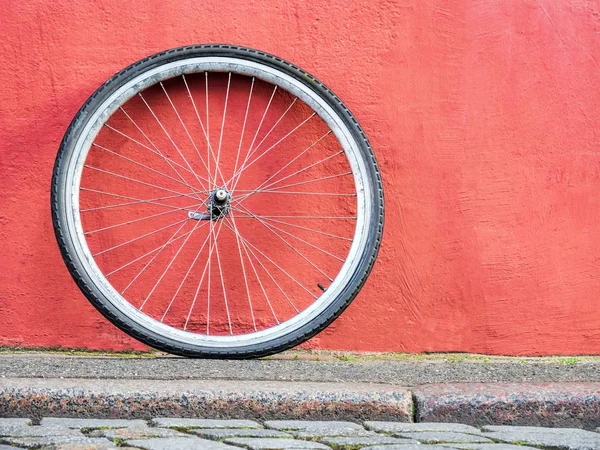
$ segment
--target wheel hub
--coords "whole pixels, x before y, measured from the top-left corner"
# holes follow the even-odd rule
[[[231,195],[227,189],[223,187],[216,187],[209,195],[207,203],[207,209],[204,214],[192,211],[188,212],[188,216],[190,219],[201,220],[211,220],[216,221],[226,216],[230,209]]]

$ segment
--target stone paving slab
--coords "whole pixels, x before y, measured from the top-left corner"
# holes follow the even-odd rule
[[[596,450],[600,449],[600,434],[579,429],[567,428],[549,428],[535,427],[513,426],[483,426],[484,435],[499,441],[509,443],[518,443],[533,446],[544,446],[569,450]]]
[[[367,447],[370,450],[448,450],[449,447],[446,446],[432,445],[425,446],[421,444],[410,444],[406,445],[386,445]]]
[[[41,422],[58,425],[25,425],[26,421],[3,420],[3,433],[11,433],[0,438],[1,450],[14,450],[18,448],[53,450],[81,450],[170,449],[178,450],[197,449],[219,450],[246,448],[250,450],[324,449],[339,450],[357,450],[363,448],[369,450],[436,450],[440,449],[489,450],[524,450],[536,448],[550,450],[600,450],[600,433],[572,428],[553,428],[514,426],[483,426],[481,430],[460,424],[446,423],[427,423],[413,424],[373,421],[362,424],[345,421],[268,421],[263,424],[270,428],[232,428],[243,424],[263,427],[259,422],[244,422],[240,420],[193,419],[197,425],[217,424],[222,427],[230,424],[230,428],[198,428],[182,427],[178,429],[150,426],[145,421],[131,422],[94,422],[92,418],[73,423],[70,419],[54,421],[43,418]],[[123,428],[95,428],[89,425],[103,425],[108,424],[141,424],[145,426],[131,426]],[[305,436],[301,439],[293,438],[292,434]],[[173,422],[156,420],[152,424]],[[1,448],[5,444],[9,445],[8,449]]]
[[[142,420],[103,419],[88,419],[66,418],[42,418],[40,425],[42,426],[57,427],[62,427],[76,429],[88,429],[111,428],[127,428],[132,427],[139,428],[143,428],[147,427],[147,423]]]
[[[400,444],[404,445],[411,444],[419,444],[419,441],[405,438],[396,438],[384,435],[374,435],[376,436],[356,437],[326,437],[319,439],[320,442],[334,447],[335,448],[341,447],[342,448],[349,448],[353,449],[361,447],[366,447],[378,445]]]
[[[136,440],[128,441],[127,444],[132,447],[148,450],[221,450],[234,450],[236,447],[209,440],[194,438],[169,438],[165,439],[158,439]],[[236,450],[240,450],[238,446]]]
[[[6,445],[0,444],[0,450],[20,450],[20,448],[18,447]]]
[[[365,430],[363,426],[352,422],[336,421],[304,421],[280,420],[278,421],[266,421],[265,426],[275,429],[288,431],[296,437],[302,439],[312,439],[329,436],[371,436],[375,434],[371,431]]]
[[[32,423],[30,419],[26,418],[0,418],[0,428],[6,427],[9,426],[13,427],[16,426],[27,426],[32,425]]]
[[[7,443],[14,446],[27,448],[54,447],[66,444],[93,445],[111,443],[105,439],[99,438],[91,438],[84,436],[72,436],[64,435],[62,436],[30,437],[8,437],[0,438],[0,442]]]
[[[326,429],[351,430],[362,430],[363,426],[354,422],[342,421],[313,421],[303,420],[305,421],[297,420],[269,420],[264,422],[266,427],[281,430],[313,431]]]
[[[78,430],[58,427],[36,426],[4,426],[0,428],[0,436],[23,437],[38,437],[61,436],[85,436]]]
[[[523,445],[518,445],[499,443],[495,443],[493,444],[451,444],[450,447],[455,449],[476,450],[539,450],[535,447],[531,447]],[[427,447],[424,448],[427,449]]]
[[[412,421],[412,396],[408,390],[398,386],[352,383],[296,383],[255,381],[195,380],[175,381],[131,380],[48,379],[0,378],[0,417],[22,416],[31,417],[80,417],[134,419],[147,417],[149,411],[160,417],[176,417],[197,418],[200,413],[205,417],[224,419],[318,419],[387,420]],[[19,405],[17,413],[14,405]]]
[[[263,438],[231,438],[224,441],[226,444],[230,444],[246,448],[252,450],[293,450],[297,449],[308,450],[320,450],[318,449],[330,450],[330,447],[314,441],[299,440],[293,439]]]
[[[188,429],[197,428],[209,428],[213,429],[222,428],[262,428],[262,426],[257,422],[249,420],[229,420],[207,419],[167,418],[154,418],[151,422],[156,426],[168,428],[184,428]]]
[[[485,437],[470,434],[445,431],[423,431],[425,432],[401,433],[393,433],[395,436],[413,439],[423,443],[433,444],[444,443],[490,443],[494,442]]]
[[[265,429],[192,429],[189,433],[205,438],[219,440],[236,437],[246,437],[269,438],[292,438],[291,434],[275,430]]]
[[[104,430],[97,430],[91,433],[90,436],[100,437],[104,437],[112,440],[117,439],[127,440],[132,439],[161,438],[178,437],[187,437],[188,435],[171,429],[163,428],[154,428],[146,427],[144,428],[124,428]]]
[[[133,450],[129,447],[118,446],[112,442],[106,441],[107,442],[89,443],[73,443],[75,442],[68,443],[64,443],[56,445],[50,447],[46,447],[42,450]]]
[[[438,423],[434,422],[420,423],[406,423],[392,422],[368,421],[364,423],[365,428],[378,432],[390,433],[413,432],[438,431],[444,431],[481,434],[479,429],[468,425],[452,423]]]
[[[593,429],[600,425],[600,383],[545,383],[541,384],[491,383],[458,383],[456,384],[435,384],[419,386],[413,389],[417,412],[416,422],[453,422],[479,426],[500,423],[511,425],[554,426]]]

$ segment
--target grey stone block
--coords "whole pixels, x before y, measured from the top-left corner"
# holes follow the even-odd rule
[[[136,440],[128,441],[126,445],[147,450],[196,450],[200,449],[205,450],[232,450],[237,448],[235,447],[213,441],[195,438],[168,438],[164,439],[158,439]]]
[[[261,429],[194,429],[189,432],[201,437],[216,440],[220,440],[229,438],[240,437],[274,438],[293,438],[290,434],[275,430]]]
[[[55,447],[59,447],[71,444],[87,444],[85,445],[113,444],[105,439],[99,438],[91,438],[84,436],[64,436],[28,437],[9,437],[2,438],[2,442],[12,445],[25,448]]]
[[[26,418],[0,418],[0,429],[1,427],[12,426],[30,426],[32,423],[30,419]]]
[[[156,426],[170,428],[176,427],[183,428],[209,428],[213,429],[228,428],[262,428],[262,426],[257,422],[249,420],[226,420],[208,419],[164,418],[156,418],[151,421]]]
[[[537,450],[537,448],[528,446],[507,444],[503,443],[497,443],[493,444],[452,444],[450,448],[469,450]]]
[[[368,450],[448,450],[449,446],[441,446],[435,445],[425,446],[425,447],[421,444],[410,444],[406,445],[380,445],[376,446],[368,447]]]
[[[517,426],[487,426],[483,427],[484,435],[496,440],[508,443],[520,443],[532,446],[545,446],[571,450],[596,450],[600,448],[600,434],[579,429],[567,428],[549,428]]]
[[[409,438],[417,440],[422,443],[434,444],[441,443],[490,443],[494,442],[485,437],[465,433],[447,432],[446,431],[432,432],[427,431],[425,432],[403,433],[394,433],[396,436]]]
[[[50,448],[46,447],[42,450],[109,450],[134,450],[130,447],[120,447],[109,441],[104,442],[100,442],[96,443],[84,442],[80,443],[74,442],[70,442],[54,445]]]
[[[86,419],[64,418],[43,418],[41,422],[41,426],[63,427],[65,428],[80,429],[85,428],[89,429],[110,428],[126,428],[131,427],[142,428],[147,427],[147,423],[142,420],[103,419]]]
[[[6,445],[0,444],[0,450],[22,450],[22,448],[13,446]]]
[[[244,447],[251,450],[283,450],[302,449],[306,450],[315,449],[325,449],[329,450],[330,448],[325,445],[312,441],[289,439],[265,438],[231,438],[224,441],[227,444],[232,444],[238,446]]]
[[[188,437],[189,435],[170,429],[162,428],[154,428],[149,427],[145,428],[124,428],[104,430],[96,430],[89,435],[97,436],[101,436],[112,440],[116,439],[129,440],[134,439],[159,438],[184,437]]]
[[[452,423],[441,423],[435,422],[413,423],[389,422],[372,421],[368,421],[363,424],[366,428],[374,431],[387,433],[398,432],[414,432],[437,431],[444,431],[468,433],[480,434],[480,430],[474,427],[468,425]]]
[[[409,444],[419,444],[417,440],[409,439],[395,438],[383,435],[374,435],[376,436],[360,437],[327,437],[320,439],[322,443],[336,447],[340,447],[344,448],[348,447],[354,449],[358,447],[363,447],[379,445],[400,444],[406,445]]]
[[[38,437],[61,436],[74,436],[85,437],[80,431],[66,428],[39,426],[6,426],[4,427],[0,427],[0,436],[21,437]]]
[[[290,420],[271,420],[264,423],[269,428],[280,430],[313,431],[324,429],[332,429],[363,430],[362,426],[353,422],[337,421],[312,421]]]
[[[306,439],[310,439],[328,436],[371,436],[376,434],[366,430],[362,426],[352,422],[332,421],[289,421],[283,420],[281,421],[268,421],[264,424],[270,428],[288,431],[296,437]]]

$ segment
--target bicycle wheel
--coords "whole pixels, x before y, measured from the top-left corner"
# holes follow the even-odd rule
[[[352,114],[327,87],[299,68],[275,56],[247,48],[225,45],[200,45],[169,50],[138,61],[110,78],[90,97],[76,115],[62,140],[53,172],[51,203],[55,233],[66,265],[84,295],[113,324],[149,346],[188,357],[247,358],[275,353],[303,342],[329,325],[350,303],[362,287],[375,261],[383,230],[383,195],[379,171],[369,142]]]

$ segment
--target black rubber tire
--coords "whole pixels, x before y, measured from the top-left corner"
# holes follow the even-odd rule
[[[77,113],[67,130],[61,143],[54,166],[51,190],[51,207],[54,230],[65,264],[78,286],[86,297],[109,321],[129,335],[150,346],[167,352],[188,357],[219,358],[253,358],[273,354],[300,344],[323,330],[345,310],[359,292],[372,268],[378,252],[382,236],[384,218],[382,181],[376,160],[367,138],[357,121],[348,109],[332,91],[308,73],[281,58],[256,50],[232,45],[211,44],[176,48],[153,55],[136,62],[114,75],[94,92]],[[67,162],[74,152],[74,145],[87,119],[105,99],[123,84],[143,72],[163,64],[192,56],[234,56],[278,68],[308,86],[321,97],[345,120],[359,142],[361,153],[368,163],[370,182],[373,187],[372,212],[365,253],[349,284],[345,286],[341,294],[316,319],[281,337],[268,342],[234,349],[224,348],[218,349],[184,344],[161,335],[140,325],[122,313],[103,297],[74,254],[72,237],[67,232],[65,213],[70,206],[65,194]]]

